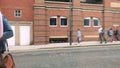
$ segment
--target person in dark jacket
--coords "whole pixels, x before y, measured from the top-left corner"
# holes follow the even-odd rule
[[[5,17],[5,16],[2,15],[3,27],[3,34],[1,38],[0,39],[0,60],[2,59],[2,55],[7,49],[6,50],[7,44],[7,39],[13,37],[13,31],[11,27],[11,26],[8,21]]]
[[[116,28],[113,33],[114,33],[114,39],[115,41],[119,41],[119,32],[117,28],[116,26]]]

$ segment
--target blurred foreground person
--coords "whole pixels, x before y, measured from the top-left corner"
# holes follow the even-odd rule
[[[13,35],[13,31],[10,24],[8,22],[4,15],[1,13],[1,10],[0,13],[0,62],[2,62],[2,58],[3,58],[2,54],[5,54],[3,53],[7,50],[6,46],[7,48],[7,39],[12,37]]]

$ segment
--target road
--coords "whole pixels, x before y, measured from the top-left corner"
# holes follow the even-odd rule
[[[66,48],[49,49],[41,49],[34,51],[22,52],[12,53],[16,64],[16,68],[119,68],[120,66],[120,46],[116,45],[112,45],[114,46],[99,46],[83,47]]]

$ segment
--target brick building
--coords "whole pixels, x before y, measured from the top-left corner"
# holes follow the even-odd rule
[[[8,19],[13,26],[15,37],[9,41],[13,40],[11,41],[14,42],[10,44],[18,45],[39,44],[45,44],[53,42],[69,42],[70,37],[69,33],[70,29],[70,9],[69,0],[28,0],[30,1],[24,0],[13,0],[12,2],[10,1],[1,0],[0,5],[4,14]],[[82,33],[82,40],[85,41],[91,41],[98,40],[98,29],[101,25],[105,28],[106,32],[109,28],[113,27],[117,27],[120,26],[120,19],[119,21],[120,15],[120,1],[118,0],[72,0],[72,38],[73,42],[76,42],[77,40],[77,30],[79,27]],[[9,4],[11,5],[8,5]]]
[[[32,35],[33,31],[33,23],[34,17],[33,12],[34,12],[33,8],[34,0],[11,0],[13,1],[0,0],[0,6],[1,10],[4,15],[8,20],[12,26],[12,27],[14,31],[14,37],[10,38],[8,42],[10,45],[25,45],[32,44],[33,42],[33,33]]]

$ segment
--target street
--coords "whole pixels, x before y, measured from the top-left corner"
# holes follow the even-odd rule
[[[120,66],[120,46],[118,45],[113,45],[111,46],[99,46],[83,47],[66,48],[49,49],[40,49],[35,51],[21,52],[12,53],[16,64],[16,68],[119,68]]]

